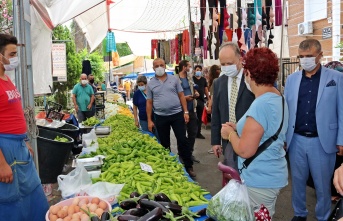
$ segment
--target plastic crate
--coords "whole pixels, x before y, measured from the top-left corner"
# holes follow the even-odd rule
[[[100,108],[96,107],[96,110],[95,114],[96,118],[101,119],[105,119],[105,115],[104,106],[103,106]]]
[[[55,120],[61,121],[63,118],[65,114],[63,114],[59,112],[57,112],[53,110],[48,110],[46,118],[50,119]]]
[[[95,103],[96,107],[100,107],[104,106],[105,102],[105,93],[101,92],[97,92],[99,93],[95,93]]]
[[[45,108],[45,109],[47,113],[51,110],[56,112],[60,112],[61,111],[63,106],[62,105],[51,101],[47,101]]]

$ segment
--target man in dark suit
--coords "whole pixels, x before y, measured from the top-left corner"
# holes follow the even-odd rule
[[[229,122],[236,123],[244,114],[248,109],[255,98],[254,94],[248,90],[245,84],[242,65],[242,58],[238,47],[235,43],[229,42],[222,45],[219,52],[219,58],[221,65],[221,76],[213,82],[213,87],[214,89],[212,111],[211,132],[211,143],[214,153],[218,158],[223,151],[224,157],[224,164],[237,169],[237,157],[234,153],[233,148],[226,138],[222,139],[220,133],[222,124]]]

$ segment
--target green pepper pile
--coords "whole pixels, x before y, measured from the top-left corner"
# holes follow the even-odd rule
[[[91,117],[81,123],[85,126],[92,126],[96,125],[100,123],[100,120],[93,116],[94,117]]]
[[[159,144],[156,139],[140,132],[134,124],[134,119],[123,115],[118,114],[107,119],[103,125],[112,127],[112,131],[110,135],[104,138],[98,138],[99,147],[96,151],[82,157],[92,157],[98,155],[102,155],[106,156],[100,177],[98,178],[93,178],[93,182],[97,182],[101,181],[115,183],[126,183],[119,196],[119,201],[129,198],[130,193],[136,191],[140,194],[147,192],[155,194],[163,192],[172,200],[178,201],[180,205],[187,207],[207,204],[208,200],[203,197],[209,193],[196,183],[189,181],[185,174],[183,166],[177,160],[177,156],[171,156],[169,151]],[[153,168],[153,173],[146,172],[141,169],[140,163],[144,163],[149,165]]]

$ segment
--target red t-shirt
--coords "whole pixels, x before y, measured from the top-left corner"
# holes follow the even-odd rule
[[[21,96],[17,89],[13,84],[7,75],[8,82],[0,78],[0,133],[7,134],[24,134],[27,130],[26,125],[26,121],[25,119],[21,101]]]

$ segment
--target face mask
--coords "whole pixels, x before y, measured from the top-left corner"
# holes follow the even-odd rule
[[[200,77],[202,73],[201,71],[196,71],[195,75],[196,77]]]
[[[221,74],[224,74],[229,77],[234,77],[238,75],[237,65],[236,67],[236,65],[230,65],[226,66],[221,66]]]
[[[145,85],[141,86],[138,86],[138,88],[140,91],[144,91],[146,87]]]
[[[89,83],[93,84],[94,83],[94,79],[89,80]]]
[[[84,85],[86,85],[88,82],[88,80],[81,80],[81,84]]]
[[[5,69],[5,71],[10,71],[15,70],[15,68],[19,65],[19,61],[18,57],[15,57],[11,58],[8,59],[6,58],[10,63],[11,64],[3,64],[3,65]]]
[[[247,81],[246,82],[247,77],[246,75],[244,81],[248,90],[252,92],[250,85]]]
[[[163,67],[159,67],[155,69],[155,74],[158,76],[163,76],[165,72],[165,69]]]
[[[304,70],[309,72],[315,69],[317,65],[315,61],[316,57],[303,57],[305,58],[300,58],[300,63]]]

